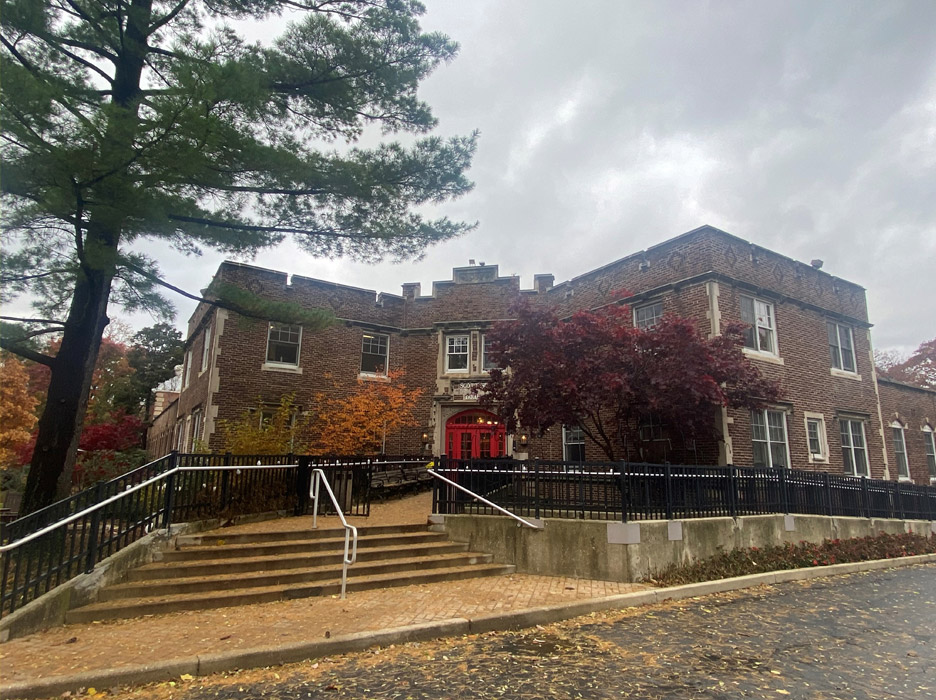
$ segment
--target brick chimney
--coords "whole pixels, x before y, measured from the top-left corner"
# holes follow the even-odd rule
[[[534,276],[534,290],[539,293],[545,292],[553,287],[555,278],[553,274],[539,274]]]
[[[417,282],[413,283],[402,283],[402,294],[405,300],[412,300],[420,295],[421,284]]]

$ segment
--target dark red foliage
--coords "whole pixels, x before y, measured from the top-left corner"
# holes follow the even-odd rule
[[[105,450],[120,451],[140,447],[146,427],[138,417],[121,413],[114,413],[101,422],[92,424],[86,424],[83,429],[79,445],[79,449],[89,452],[93,452]]]
[[[635,328],[629,306],[613,305],[594,311],[582,311],[561,322],[552,312],[525,305],[518,309],[516,320],[495,325],[488,338],[500,369],[493,369],[482,401],[498,410],[512,429],[517,424],[542,432],[554,425],[580,425],[587,436],[601,447],[610,461],[625,454],[629,436],[637,430],[640,415],[653,414],[666,425],[678,426],[683,440],[714,434],[715,407],[759,408],[780,397],[779,385],[762,377],[755,366],[744,358],[742,325],[728,325],[720,336],[705,339],[688,319],[668,315],[650,331]]]

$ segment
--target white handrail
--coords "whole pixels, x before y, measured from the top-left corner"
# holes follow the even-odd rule
[[[181,466],[172,468],[136,485],[125,488],[125,490],[88,507],[79,512],[66,517],[8,544],[0,546],[0,553],[10,551],[18,547],[70,523],[85,517],[93,512],[163,479],[182,471],[196,471],[288,468],[297,467],[297,463],[283,465],[230,465],[208,466]]]
[[[346,587],[348,567],[356,562],[358,539],[358,532],[356,527],[348,524],[323,470],[316,467],[313,471],[313,477],[310,484],[310,496],[313,500],[313,529],[317,529],[317,521],[320,485],[323,484],[345,530],[345,539],[340,598],[344,599],[346,595]],[[353,548],[349,558],[349,537],[353,537]]]
[[[535,524],[519,516],[492,502],[447,478],[438,473],[429,467],[427,471],[435,477],[453,486],[488,506],[516,520],[521,524],[537,530],[543,529],[543,526]]]

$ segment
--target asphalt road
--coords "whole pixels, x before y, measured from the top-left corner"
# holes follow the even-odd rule
[[[409,645],[286,667],[244,672],[233,676],[137,689],[126,697],[183,700],[237,700],[251,698],[395,698],[403,700],[430,698],[673,698],[767,698],[840,699],[936,698],[936,566],[929,565],[785,584],[613,613],[605,613],[517,633],[497,633]]]

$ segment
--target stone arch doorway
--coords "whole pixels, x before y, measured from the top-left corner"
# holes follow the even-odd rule
[[[446,436],[445,440],[446,454],[450,457],[458,459],[478,458],[485,459],[506,456],[506,429],[499,417],[492,413],[481,409],[470,409],[456,414],[446,421]]]

